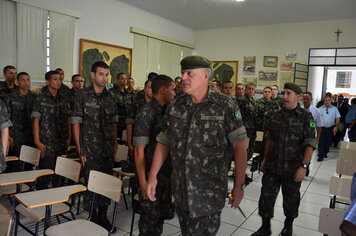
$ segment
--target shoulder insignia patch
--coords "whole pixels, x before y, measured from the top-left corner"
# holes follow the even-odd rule
[[[310,121],[309,127],[314,128],[316,127],[316,125],[314,121]]]
[[[241,110],[239,110],[235,112],[235,117],[238,121],[239,120],[242,118],[240,111]]]

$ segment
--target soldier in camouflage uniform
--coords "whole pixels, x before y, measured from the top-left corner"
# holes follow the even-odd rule
[[[255,92],[255,85],[252,83],[250,83],[246,85],[245,90],[245,95],[242,97],[238,97],[237,102],[239,107],[241,111],[243,123],[245,127],[247,132],[247,136],[249,139],[249,145],[248,149],[247,158],[249,160],[251,159],[254,152],[254,147],[256,136],[256,103],[253,97]]]
[[[71,114],[68,100],[62,97],[62,96],[58,91],[61,85],[60,76],[58,72],[54,71],[50,71],[45,74],[46,82],[48,86],[48,89],[36,97],[34,101],[31,116],[33,119],[33,133],[35,145],[41,152],[41,159],[39,165],[39,169],[50,169],[54,170],[57,157],[65,153],[66,152],[66,148],[69,144],[71,135],[70,126],[70,116]],[[52,186],[56,186],[60,185],[58,175],[52,176],[44,176],[38,179],[37,182],[36,189],[47,189],[52,178]]]
[[[127,81],[127,90],[129,94],[129,96],[135,96],[138,92],[138,90],[134,89],[135,83],[133,78],[129,78]]]
[[[71,119],[73,126],[73,134],[78,154],[80,156],[82,164],[84,168],[84,173],[85,183],[88,184],[89,174],[91,170],[97,170],[108,174],[112,174],[113,161],[117,148],[117,127],[118,117],[116,104],[112,93],[105,88],[108,78],[109,72],[109,68],[107,64],[101,61],[93,64],[91,70],[91,75],[93,80],[93,84],[77,92],[75,98],[75,103]],[[109,230],[111,229],[111,225],[107,217],[107,210],[110,203],[110,199],[99,195],[97,199],[91,220]],[[88,192],[84,192],[84,210],[89,211],[91,203],[91,194]]]
[[[299,190],[306,173],[306,169],[316,145],[315,135],[314,130],[316,126],[311,113],[300,107],[298,103],[302,89],[297,85],[293,83],[285,83],[283,99],[284,103],[283,108],[273,114],[268,125],[267,124],[265,139],[266,137],[265,156],[260,168],[264,171],[262,182],[262,187],[259,202],[259,214],[262,218],[263,222],[261,228],[251,236],[260,236],[271,235],[270,221],[273,216],[274,205],[280,188],[282,188],[284,213],[286,217],[283,230],[280,234],[282,236],[291,236],[293,220],[298,216],[298,209],[300,201],[300,194]]]
[[[60,77],[61,85],[58,91],[61,93],[62,97],[63,97],[69,101],[70,103],[70,88],[66,85],[63,83],[64,77],[64,73],[63,69],[59,68],[58,67],[55,71],[59,73]],[[41,89],[41,91],[42,93],[48,90],[48,84]]]
[[[171,211],[171,203],[172,199],[171,192],[171,176],[172,170],[170,157],[168,156],[161,169],[158,175],[158,184],[156,193],[157,199],[154,203],[147,199],[146,186],[147,181],[150,171],[155,148],[157,143],[156,138],[162,128],[164,114],[167,104],[173,101],[175,94],[174,90],[175,85],[172,79],[164,75],[160,75],[152,81],[152,90],[153,96],[150,102],[146,103],[138,113],[135,122],[133,142],[135,149],[135,162],[140,184],[140,202],[142,211],[139,222],[139,231],[141,236],[157,236],[162,234],[164,219],[166,219]]]
[[[272,91],[272,101],[276,103],[280,108],[283,107],[283,100],[282,98],[278,96],[279,92],[279,89],[277,85],[273,85],[272,87],[271,85]]]
[[[1,99],[0,102],[0,125],[1,133],[0,152],[0,173],[2,173],[6,170],[6,166],[5,157],[7,152],[9,137],[9,127],[13,126],[12,125],[11,121],[10,121],[8,112],[4,103]]]
[[[70,101],[71,109],[73,109],[75,100],[75,96],[76,92],[83,88],[84,80],[80,75],[81,74],[74,74],[71,79],[72,87],[69,92],[69,99]]]
[[[18,89],[18,87],[15,83],[16,77],[17,72],[15,67],[10,65],[6,66],[5,66],[3,70],[3,76],[5,79],[5,81],[0,81],[0,99],[2,99],[4,101],[5,96]]]
[[[126,126],[125,122],[127,115],[128,94],[128,92],[126,88],[125,88],[127,80],[126,74],[124,73],[118,73],[117,76],[117,84],[114,84],[114,87],[110,90],[115,98],[115,102],[117,105],[118,116],[117,135],[121,140],[122,138],[122,134],[125,129],[126,131]]]
[[[237,83],[236,88],[235,95],[236,93],[235,97],[237,101],[239,98],[240,97],[242,97],[244,93],[244,85],[241,83]]]
[[[265,87],[263,90],[263,98],[256,100],[256,131],[261,131],[265,132],[265,124],[270,118],[274,111],[278,111],[279,107],[276,103],[272,101],[271,96],[272,88],[270,87]]]
[[[236,173],[231,203],[236,209],[243,197],[244,181],[246,166],[246,151],[244,141],[246,133],[238,106],[232,99],[208,87],[208,82],[211,72],[210,67],[211,63],[208,59],[198,56],[188,56],[181,61],[183,87],[185,94],[176,99],[168,108],[165,114],[162,130],[157,137],[157,144],[149,178],[147,185],[147,194],[150,200],[155,201],[155,196],[158,172],[169,152],[172,160],[172,191],[183,236],[190,235],[216,235],[220,226],[220,219],[221,211],[224,206],[227,193],[227,168],[231,153],[229,146],[233,146],[234,159],[236,164]]]
[[[9,116],[14,126],[10,128],[10,140],[11,148],[8,155],[20,157],[20,150],[22,145],[34,146],[33,134],[32,129],[32,121],[31,116],[33,104],[35,97],[34,93],[30,91],[30,77],[28,73],[24,72],[20,72],[17,76],[17,80],[19,87],[19,89],[5,97],[5,101]],[[21,170],[20,161],[9,163],[8,167],[8,171],[13,171],[13,172]],[[29,167],[25,169],[30,169],[32,166],[27,166]]]

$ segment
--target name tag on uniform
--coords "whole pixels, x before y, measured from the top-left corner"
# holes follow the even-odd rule
[[[219,120],[223,121],[224,120],[224,116],[209,116],[201,115],[201,120]]]
[[[183,114],[172,111],[171,110],[170,115],[176,117],[180,119],[187,119],[187,113],[183,113]]]
[[[44,107],[48,107],[53,108],[56,106],[51,104],[45,103],[41,103],[40,105]]]
[[[100,106],[94,103],[87,103],[89,102],[85,103],[85,106],[87,106],[95,108],[100,108]]]

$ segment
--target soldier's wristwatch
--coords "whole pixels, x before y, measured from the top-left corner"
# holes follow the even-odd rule
[[[301,167],[305,169],[307,169],[307,164],[301,164]]]
[[[238,188],[242,190],[246,189],[245,188],[245,184],[234,184],[234,188]]]

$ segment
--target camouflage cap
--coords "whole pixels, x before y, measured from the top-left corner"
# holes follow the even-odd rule
[[[181,64],[181,69],[184,70],[190,69],[205,68],[210,68],[211,62],[211,61],[206,58],[199,56],[195,55],[193,56],[188,56],[183,59],[182,60],[180,64]]]
[[[296,84],[291,82],[287,82],[286,84],[285,82],[284,89],[289,89],[293,91],[297,94],[302,94],[303,92],[303,91],[300,86],[299,86]]]

